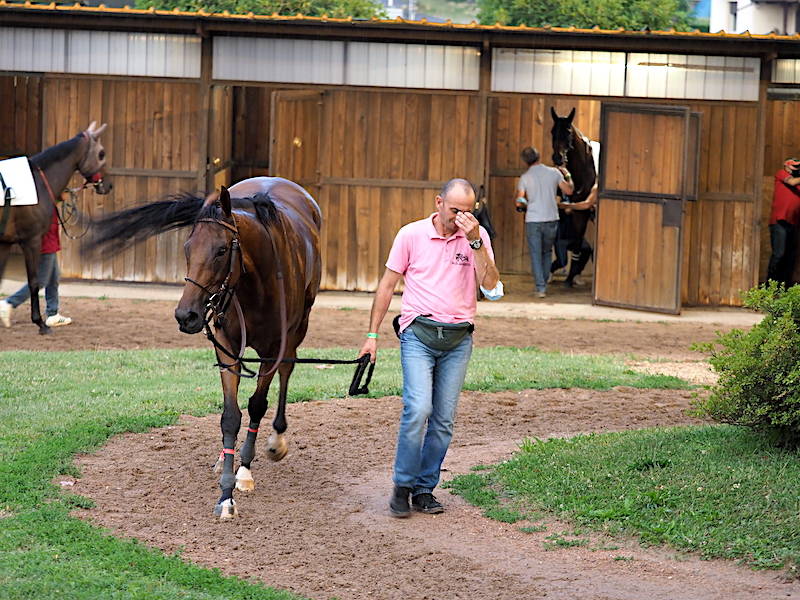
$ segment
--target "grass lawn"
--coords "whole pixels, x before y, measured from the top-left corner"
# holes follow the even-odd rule
[[[664,428],[582,436],[570,439],[524,440],[518,453],[507,462],[458,477],[448,485],[472,503],[485,508],[487,516],[508,522],[540,519],[542,509],[581,526],[610,533],[636,536],[645,544],[669,544],[675,548],[697,552],[702,556],[740,560],[756,568],[786,568],[790,576],[800,576],[800,491],[800,461],[797,453],[785,452],[765,445],[760,438],[746,429],[727,426]]]
[[[87,506],[88,499],[60,492],[51,482],[59,473],[77,475],[72,456],[98,447],[114,434],[141,431],[174,423],[180,414],[204,415],[221,411],[221,387],[210,349],[89,352],[0,352],[0,595],[4,599],[94,600],[98,598],[187,599],[288,599],[294,596],[189,564],[175,556],[165,556],[136,542],[117,540],[98,529],[68,515],[71,506]],[[475,349],[466,384],[467,389],[491,391],[529,388],[578,387],[605,389],[618,385],[648,388],[686,388],[688,384],[672,377],[646,375],[630,371],[618,359],[573,357],[527,349]],[[347,366],[321,370],[306,364],[297,367],[290,389],[291,401],[340,397],[346,393],[353,370]],[[381,350],[370,393],[374,397],[400,393],[399,351]],[[306,351],[304,355],[352,359],[353,349]],[[243,382],[240,397],[245,404],[255,385],[251,379]]]

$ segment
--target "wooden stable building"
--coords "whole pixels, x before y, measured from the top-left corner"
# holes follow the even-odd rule
[[[523,170],[518,151],[533,144],[550,163],[550,107],[563,114],[576,107],[575,125],[602,145],[598,218],[595,224],[594,302],[677,313],[682,305],[738,305],[741,292],[763,280],[769,255],[768,222],[773,174],[788,156],[800,154],[800,41],[799,37],[498,27],[396,21],[238,16],[6,3],[0,0],[0,101],[7,111],[0,123],[0,156],[31,154],[77,133],[93,119],[110,124],[104,137],[115,188],[110,197],[83,193],[80,207],[94,215],[152,201],[174,192],[204,190],[255,175],[280,175],[302,183],[318,200],[323,212],[323,289],[374,290],[396,229],[433,211],[435,194],[445,180],[459,175],[484,188],[498,234],[494,244],[499,269],[505,274],[529,273],[523,222],[512,203],[515,179]],[[173,232],[98,264],[82,262],[74,242],[67,241],[62,262],[65,277],[107,280],[181,282],[184,272],[181,232]]]

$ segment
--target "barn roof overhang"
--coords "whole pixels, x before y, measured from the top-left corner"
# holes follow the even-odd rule
[[[773,34],[763,35],[694,32],[613,30],[515,26],[442,23],[419,21],[368,19],[338,19],[325,17],[240,15],[130,9],[49,4],[17,3],[0,0],[0,26],[7,26],[196,34],[204,37],[212,35],[304,37],[318,39],[375,41],[486,46],[671,53],[773,57],[800,57],[800,33],[790,36]]]

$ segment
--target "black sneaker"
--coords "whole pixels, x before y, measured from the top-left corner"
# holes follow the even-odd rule
[[[428,514],[438,514],[444,512],[444,508],[442,504],[437,501],[433,494],[429,493],[423,493],[412,497],[412,505],[414,510]]]
[[[406,487],[395,486],[389,503],[390,513],[392,517],[403,518],[410,516],[411,512],[409,504],[409,497],[412,490]]]

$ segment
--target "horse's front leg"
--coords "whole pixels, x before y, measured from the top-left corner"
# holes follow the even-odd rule
[[[231,519],[237,515],[238,511],[233,496],[233,491],[236,484],[236,478],[234,474],[234,458],[235,446],[241,424],[241,411],[238,405],[238,388],[240,377],[224,368],[221,373],[224,402],[223,412],[221,417],[222,449],[217,465],[221,467],[220,486],[222,494],[214,509],[214,514],[222,520]],[[217,354],[219,362],[226,363],[230,361],[226,356],[221,356],[219,352]],[[238,370],[241,365],[237,362],[232,368]]]
[[[23,253],[25,261],[28,284],[30,293],[31,313],[31,321],[39,327],[39,333],[43,335],[52,333],[52,329],[46,325],[41,315],[39,296],[39,289],[40,285],[39,276],[39,265],[41,257],[41,237],[37,240],[29,243],[22,244]]]
[[[273,424],[273,430],[270,435],[267,444],[268,455],[271,460],[275,461],[279,461],[284,458],[288,450],[288,446],[284,434],[287,428],[285,412],[286,400],[288,388],[288,382],[294,368],[294,363],[283,363],[279,369],[280,381],[279,399]]]
[[[240,450],[241,465],[236,474],[236,488],[242,491],[250,491],[254,489],[255,484],[251,471],[251,464],[255,456],[255,448],[260,422],[267,411],[268,403],[267,396],[274,373],[266,375],[274,363],[262,363],[259,370],[259,378],[255,391],[249,400],[248,407],[249,423],[245,441]]]

